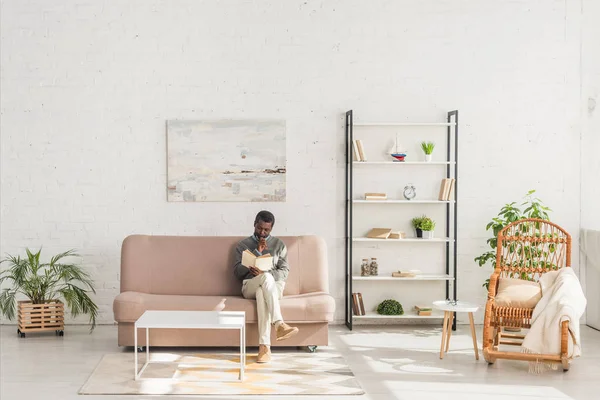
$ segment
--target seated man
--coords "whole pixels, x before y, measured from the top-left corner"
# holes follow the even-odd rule
[[[262,363],[268,362],[271,358],[270,345],[271,325],[275,326],[278,341],[290,338],[298,332],[298,327],[291,327],[284,322],[281,314],[279,301],[282,296],[289,270],[287,259],[287,249],[284,243],[279,239],[270,235],[275,221],[273,214],[267,211],[262,211],[257,214],[254,224],[254,234],[238,243],[235,253],[234,275],[242,281],[242,294],[244,298],[256,299],[258,319],[259,341],[259,350],[257,362]],[[273,268],[266,273],[255,267],[247,267],[241,264],[243,250],[249,250],[258,256],[269,254],[273,257]]]

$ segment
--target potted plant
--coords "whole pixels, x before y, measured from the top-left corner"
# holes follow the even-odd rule
[[[422,233],[421,224],[425,217],[426,216],[419,216],[421,217],[416,217],[411,220],[411,223],[413,227],[415,230],[415,234],[417,238],[422,238]]]
[[[404,313],[402,305],[398,301],[391,299],[386,299],[379,304],[377,308],[377,313],[381,315],[403,315]]]
[[[497,238],[499,232],[510,223],[523,219],[534,218],[550,220],[548,213],[551,209],[544,205],[541,200],[532,196],[536,190],[530,190],[526,195],[524,201],[520,204],[526,208],[522,211],[514,202],[504,205],[500,211],[497,217],[492,218],[492,221],[487,224],[486,230],[492,230],[493,236],[487,240],[487,244],[492,248],[474,259],[478,264],[481,267],[487,264],[491,265],[492,269],[495,269]],[[483,286],[487,292],[489,284],[489,279],[487,279],[482,286]]]
[[[18,309],[18,332],[21,337],[25,337],[25,332],[54,330],[62,336],[64,327],[64,311],[62,298],[70,309],[71,315],[90,314],[91,331],[95,328],[98,308],[87,293],[91,292],[95,293],[94,285],[88,273],[76,264],[65,262],[65,258],[78,256],[73,249],[52,257],[49,263],[40,263],[41,249],[35,253],[26,248],[27,258],[9,255],[0,262],[8,264],[8,268],[0,272],[0,283],[11,282],[10,287],[4,288],[0,294],[0,313],[4,315],[10,320],[14,319]],[[23,295],[29,299],[25,301],[17,301],[17,295]]]
[[[433,142],[427,142],[423,141],[421,144],[421,147],[424,152],[425,156],[425,161],[429,163],[432,159],[432,153],[435,147],[435,143]]]
[[[423,238],[426,239],[432,239],[433,237],[435,225],[435,221],[429,218],[424,218],[420,225],[421,230],[422,228],[423,234]]]

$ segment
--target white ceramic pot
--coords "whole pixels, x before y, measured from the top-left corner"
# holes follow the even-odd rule
[[[427,162],[431,162],[432,158],[432,154],[426,154],[425,157],[425,161]]]
[[[432,239],[433,237],[434,231],[422,231],[423,239]]]

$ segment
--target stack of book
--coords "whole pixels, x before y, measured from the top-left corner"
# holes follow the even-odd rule
[[[392,272],[392,277],[404,277],[408,278],[409,277],[411,278],[416,277],[416,273],[408,271],[403,271],[405,272],[399,271],[395,272]]]
[[[365,193],[365,200],[387,200],[387,196],[386,193]]]
[[[416,311],[419,316],[430,316],[432,313],[432,308],[428,306],[418,306],[418,305],[414,307]]]
[[[441,182],[438,200],[443,201],[447,201],[452,199],[453,197],[453,192],[455,184],[455,179],[451,178],[444,178]]]
[[[361,140],[353,140],[353,148],[354,156],[356,161],[367,161],[366,155],[364,150],[363,145]]]
[[[361,293],[353,293],[352,296],[353,302],[352,306],[354,315],[364,315],[366,314]]]
[[[388,238],[392,232],[392,228],[372,228],[367,234],[368,239],[369,238],[376,239],[388,239]]]

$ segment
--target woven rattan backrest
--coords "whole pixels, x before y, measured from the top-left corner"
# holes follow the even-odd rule
[[[571,237],[564,229],[549,221],[538,219],[525,219],[511,223],[499,232],[497,243],[496,268],[501,268],[501,276],[533,280],[537,280],[545,272],[571,266]]]

